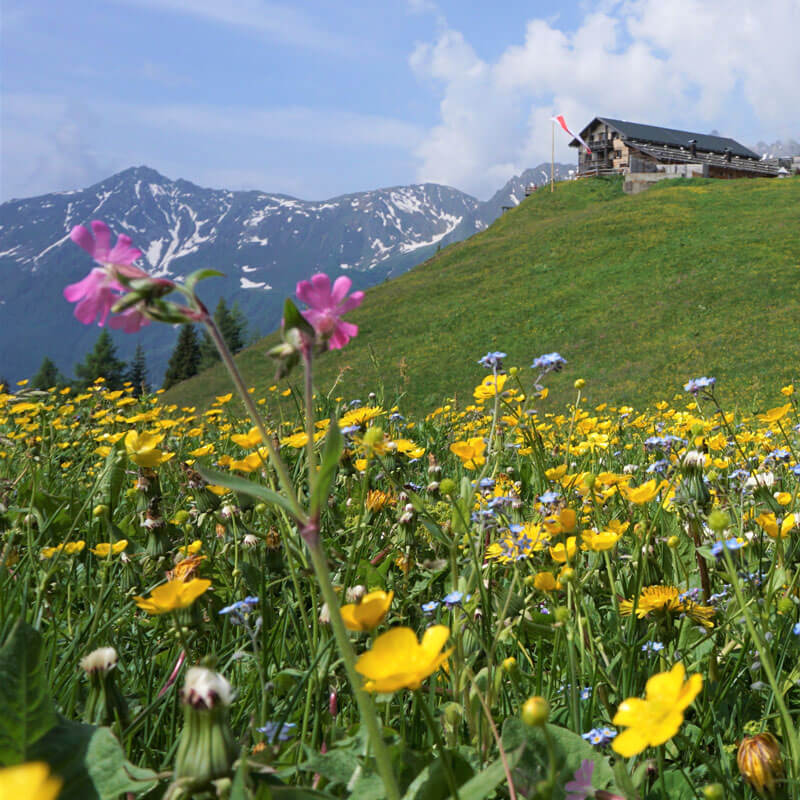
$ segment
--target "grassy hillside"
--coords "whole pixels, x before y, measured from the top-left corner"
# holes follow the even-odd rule
[[[343,352],[326,354],[319,363],[318,384],[323,390],[344,370],[339,395],[362,396],[384,381],[389,401],[394,393],[406,392],[405,408],[430,408],[454,393],[466,400],[484,373],[475,361],[489,350],[507,351],[507,363],[527,367],[535,356],[555,349],[570,362],[566,371],[551,382],[555,402],[568,397],[574,378],[585,377],[590,399],[643,405],[674,394],[691,376],[714,375],[724,393],[749,405],[767,401],[781,384],[800,374],[800,345],[796,320],[800,319],[800,179],[782,180],[667,180],[641,195],[625,197],[619,180],[594,179],[558,184],[556,192],[538,191],[484,232],[446,249],[401,277],[368,291],[362,307],[348,317],[361,326],[361,333]],[[229,388],[221,366],[172,390],[166,397],[182,404],[202,406]],[[273,370],[265,355],[268,339],[241,354],[238,360],[248,381],[261,393],[272,383]]]

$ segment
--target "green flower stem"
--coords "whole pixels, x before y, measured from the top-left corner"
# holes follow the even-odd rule
[[[400,800],[400,794],[395,778],[389,753],[384,744],[375,709],[369,694],[361,686],[361,679],[355,668],[356,658],[345,626],[341,616],[339,603],[331,581],[326,559],[321,543],[317,537],[317,541],[307,541],[311,558],[324,600],[328,607],[332,630],[356,700],[361,718],[366,727],[386,793],[389,800]]]
[[[214,320],[210,315],[206,315],[203,322],[216,346],[248,413],[259,432],[269,455],[270,461],[277,474],[282,489],[292,508],[294,515],[301,524],[305,524],[308,518],[306,513],[299,504],[291,479],[285,465],[273,446],[271,438],[229,350],[226,345]]]
[[[305,387],[305,428],[307,437],[306,448],[306,454],[308,478],[308,487],[309,497],[313,495],[317,481],[316,464],[314,446],[314,420],[313,395],[313,378],[311,366],[311,345],[306,345],[303,349],[302,354],[304,367]]]
[[[434,738],[435,742],[440,751],[442,760],[445,770],[445,775],[451,795],[454,800],[459,800],[459,795],[455,777],[450,760],[450,755],[447,753],[445,745],[440,732],[440,726],[433,717],[429,708],[425,697],[419,688],[415,692],[418,704],[421,709],[427,725]]]
[[[784,731],[784,736],[789,745],[791,768],[795,774],[800,764],[797,736],[790,713],[786,705],[781,691],[778,685],[770,651],[753,622],[752,617],[743,597],[737,573],[728,547],[723,547],[723,551],[730,583],[734,590],[739,608],[744,618],[747,629],[758,651],[760,660],[773,694],[774,700],[779,712]]]

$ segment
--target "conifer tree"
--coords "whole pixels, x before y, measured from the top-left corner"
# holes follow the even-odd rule
[[[164,378],[163,388],[168,389],[172,386],[197,374],[200,366],[201,354],[199,343],[193,324],[184,324],[179,335],[175,348],[171,356]]]
[[[246,346],[248,338],[248,321],[237,300],[233,304],[230,311],[231,324],[238,342],[236,349],[232,348],[232,352],[237,353]]]
[[[86,357],[83,363],[76,365],[75,370],[79,385],[86,386],[91,384],[98,378],[103,376],[109,389],[120,389],[124,380],[125,362],[117,358],[115,346],[108,331],[104,329],[95,344],[94,348]]]
[[[147,369],[144,349],[140,342],[136,348],[134,356],[129,369],[126,375],[126,380],[131,382],[133,386],[133,394],[137,397],[149,393],[150,389],[147,379]]]
[[[64,378],[54,363],[49,357],[45,356],[37,373],[31,380],[31,385],[33,389],[46,390],[52,387],[62,387],[65,383]]]
[[[227,346],[232,353],[236,354],[244,347],[246,334],[247,321],[239,306],[238,301],[234,302],[233,306],[229,309],[224,298],[220,298],[214,313],[214,319]],[[204,332],[200,342],[201,357],[200,370],[206,369],[221,359],[214,343],[208,333]]]

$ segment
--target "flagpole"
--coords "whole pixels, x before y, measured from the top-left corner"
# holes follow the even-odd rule
[[[551,192],[555,191],[554,190],[554,146],[555,126],[555,122],[551,120]]]

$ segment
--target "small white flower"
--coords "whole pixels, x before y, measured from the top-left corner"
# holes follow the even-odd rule
[[[706,455],[700,451],[696,450],[690,450],[685,453],[683,461],[684,466],[688,467],[701,468],[706,464]]]
[[[753,489],[758,486],[762,487],[771,488],[773,485],[775,480],[774,475],[771,471],[768,471],[763,473],[759,473],[754,476],[750,476],[745,483],[746,488]]]
[[[226,706],[230,705],[234,695],[231,685],[221,674],[202,666],[194,666],[187,673],[183,689],[183,698],[185,702],[196,708],[203,708],[212,709],[218,702]]]
[[[80,666],[88,675],[98,671],[105,673],[111,670],[116,666],[118,659],[118,655],[116,651],[113,647],[103,647],[93,651],[80,660]]]

